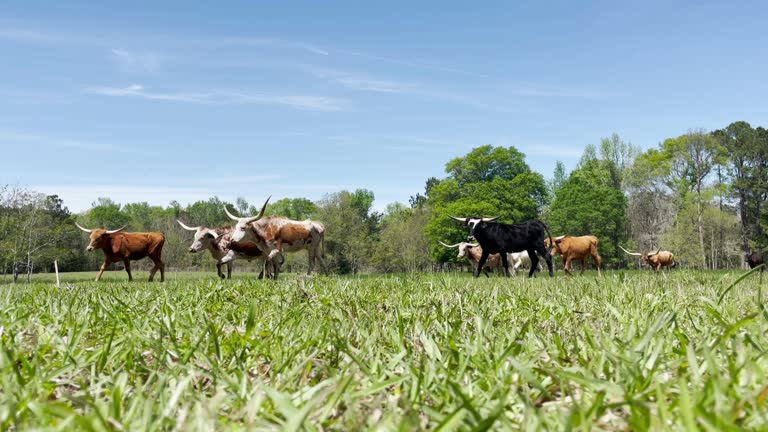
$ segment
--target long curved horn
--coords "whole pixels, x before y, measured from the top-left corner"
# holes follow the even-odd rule
[[[453,216],[448,216],[451,218],[457,221],[462,222],[462,223],[466,221],[466,218],[461,218]]]
[[[189,227],[179,220],[176,221],[185,229],[191,231],[196,231],[201,227]]]
[[[497,217],[487,218],[483,217],[481,220],[485,222],[492,222],[498,219],[499,219],[500,216],[495,216]]]
[[[75,225],[81,230],[87,233],[90,233],[94,230],[90,229],[87,229],[81,226],[75,222]]]
[[[246,218],[246,223],[249,223],[254,222],[262,218],[269,201],[271,199],[271,195],[270,195],[265,202],[262,207],[258,215],[252,217]]]
[[[460,243],[455,244],[453,245],[449,245],[440,241],[439,242],[439,243],[446,247],[451,248],[458,248],[460,245]]]
[[[207,233],[209,234],[214,238],[212,239],[217,239],[219,236],[214,230],[210,229],[209,228]]]
[[[128,226],[126,225],[124,225],[124,226],[118,229],[112,230],[107,230],[106,233],[109,234],[113,234],[118,232],[122,230]]]
[[[226,205],[224,206],[224,210],[228,216],[228,217],[234,221],[235,221],[239,222],[241,218],[238,217],[229,212]]]
[[[659,247],[658,250],[654,253],[650,253],[646,256],[653,256],[659,253],[661,250]]]
[[[630,255],[635,256],[642,256],[642,254],[640,253],[634,253],[630,252],[623,248],[624,247],[619,246],[624,252]]]

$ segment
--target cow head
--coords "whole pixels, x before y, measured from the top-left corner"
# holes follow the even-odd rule
[[[190,227],[178,220],[177,221],[184,229],[195,232],[193,242],[188,249],[189,253],[195,253],[209,248],[214,240],[218,238],[218,234],[213,230],[203,226]]]
[[[231,238],[234,243],[241,241],[249,236],[249,224],[262,218],[270,198],[271,196],[266,200],[257,216],[249,217],[238,217],[231,214],[225,206],[224,209],[227,215],[236,223],[231,232]]]
[[[89,234],[90,240],[89,244],[85,249],[90,252],[94,250],[103,248],[106,244],[111,235],[120,231],[126,227],[124,226],[118,229],[113,230],[97,229],[87,229],[76,223],[74,224],[83,231]]]
[[[446,247],[451,248],[458,248],[458,253],[457,258],[460,259],[468,257],[468,254],[471,249],[480,245],[463,242],[457,243],[453,245],[449,245],[440,241],[438,242]]]
[[[555,251],[561,255],[563,255],[562,245],[565,238],[569,236],[565,235],[564,235],[562,236],[556,237],[552,239],[554,244],[554,247]],[[549,240],[549,238],[545,238],[545,246],[547,246],[551,254],[552,247],[548,246]]]
[[[475,240],[475,232],[476,230],[485,228],[486,223],[495,221],[500,217],[496,217],[488,218],[484,217],[480,218],[474,218],[470,217],[462,218],[451,216],[449,216],[453,219],[463,223],[464,226],[468,227],[468,231],[469,229],[467,240]]]

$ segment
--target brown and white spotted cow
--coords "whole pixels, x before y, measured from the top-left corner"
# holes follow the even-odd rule
[[[264,212],[269,201],[268,197],[257,216],[247,217],[238,217],[230,213],[226,206],[224,209],[227,215],[236,223],[230,235],[234,244],[246,241],[254,242],[271,260],[278,254],[285,252],[293,252],[301,250],[307,250],[308,258],[308,275],[312,272],[316,260],[320,265],[325,273],[328,269],[323,259],[324,227],[321,223],[307,219],[303,221],[296,221],[283,217],[274,216],[263,218]]]
[[[236,245],[232,242],[230,234],[232,230],[231,226],[215,228],[209,228],[204,226],[190,227],[179,220],[176,220],[184,229],[195,232],[193,242],[188,249],[191,254],[207,249],[216,262],[217,273],[220,278],[225,278],[221,268],[225,264],[227,268],[226,279],[231,279],[232,268],[234,259],[244,259],[250,261],[255,259],[265,261],[258,277],[261,280],[266,272],[267,278],[276,278],[284,258],[281,254],[276,256],[274,260],[266,261],[266,255],[252,242],[242,242]],[[222,261],[227,257],[230,257],[226,261]]]

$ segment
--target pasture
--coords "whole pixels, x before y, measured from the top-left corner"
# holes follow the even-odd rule
[[[607,272],[599,279],[593,271],[581,277],[491,278],[472,279],[466,273],[307,278],[287,273],[278,281],[258,281],[238,272],[232,281],[219,281],[213,273],[167,274],[166,283],[146,283],[147,272],[136,272],[131,284],[123,271],[108,272],[100,283],[91,282],[96,272],[65,274],[60,289],[37,276],[35,284],[0,285],[0,429],[101,430],[228,430],[247,429],[324,430],[395,429],[466,430],[473,429],[526,430],[549,429],[637,430],[768,429],[768,315],[759,296],[766,282],[756,273],[738,281],[745,271],[702,272],[678,270],[655,275],[648,271]]]

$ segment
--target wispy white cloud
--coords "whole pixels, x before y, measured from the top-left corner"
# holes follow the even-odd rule
[[[47,33],[29,29],[12,27],[0,27],[0,39],[35,42],[47,41],[51,39]]]
[[[94,142],[75,139],[56,137],[42,134],[32,133],[4,128],[0,128],[0,143],[6,143],[14,145],[24,144],[24,145],[64,147],[85,150],[124,153],[138,153],[135,149],[125,146],[107,143]]]
[[[416,91],[419,87],[417,83],[378,79],[363,75],[344,71],[329,69],[315,69],[311,72],[318,78],[333,81],[348,88],[359,90],[387,93],[410,93]]]
[[[261,104],[285,106],[300,109],[319,111],[340,111],[349,109],[351,102],[345,99],[331,97],[308,95],[284,95],[260,93],[249,93],[225,91],[187,92],[153,92],[146,89],[141,85],[133,84],[127,87],[115,87],[103,86],[87,87],[84,91],[91,94],[114,97],[133,97],[151,100],[208,104]]]
[[[197,176],[193,177],[179,176],[171,176],[132,177],[120,176],[120,182],[127,182],[135,186],[142,187],[148,185],[183,186],[222,186],[239,185],[246,186],[268,182],[273,182],[282,178],[280,174],[266,174],[262,175],[238,176]],[[62,182],[85,183],[104,183],[105,179],[101,177],[67,176],[60,176]]]
[[[340,49],[335,51],[341,54],[389,63],[412,67],[422,69],[445,72],[453,74],[463,75],[478,78],[488,78],[487,75],[448,66],[439,65],[419,62],[404,59],[387,57],[357,51],[353,51]]]
[[[212,36],[200,39],[201,42],[214,45],[228,45],[253,46],[274,48],[293,49],[303,50],[317,55],[328,56],[329,54],[328,50],[312,44],[308,43],[275,38],[253,37],[237,37],[215,36]]]
[[[122,67],[128,70],[137,71],[135,70],[142,71],[152,72],[158,69],[160,64],[160,55],[152,52],[133,52],[123,49],[111,49],[110,53],[113,59]]]
[[[579,98],[588,98],[595,97],[596,93],[593,91],[582,89],[560,87],[541,84],[536,84],[528,83],[512,88],[511,93],[522,96],[541,97]]]

